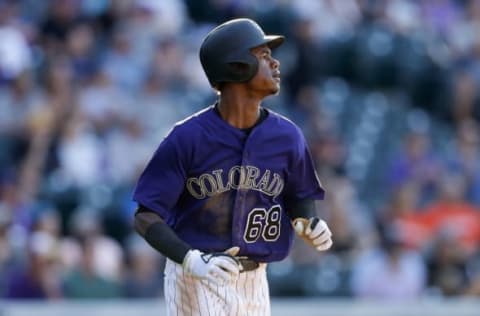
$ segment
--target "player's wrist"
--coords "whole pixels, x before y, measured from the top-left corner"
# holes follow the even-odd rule
[[[147,230],[144,236],[145,240],[155,249],[161,253],[168,258],[172,260],[177,263],[181,264],[185,259],[186,255],[191,248],[190,246],[178,237],[175,233],[166,223],[158,221],[150,225]]]

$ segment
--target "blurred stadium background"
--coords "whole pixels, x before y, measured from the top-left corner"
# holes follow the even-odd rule
[[[292,118],[306,133],[327,197],[320,209],[332,228],[335,242],[332,250],[319,256],[299,242],[288,259],[268,267],[274,312],[286,314],[293,305],[314,315],[478,315],[480,290],[480,0],[207,0],[0,0],[0,298],[0,316],[41,314],[44,305],[47,313],[74,315],[80,302],[91,315],[122,315],[134,305],[145,315],[161,315],[165,310],[147,306],[161,306],[163,259],[133,233],[131,190],[141,170],[163,136],[175,122],[211,103],[215,98],[198,61],[198,49],[203,37],[214,25],[234,17],[255,18],[267,32],[285,34],[288,42],[275,53],[281,64],[283,83],[281,95],[267,99],[265,105]],[[108,303],[115,311],[102,310],[104,299],[119,299]],[[410,313],[411,306],[425,306]]]

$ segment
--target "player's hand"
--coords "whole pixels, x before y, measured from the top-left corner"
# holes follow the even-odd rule
[[[333,243],[332,238],[332,234],[328,226],[325,221],[316,217],[311,217],[310,219],[302,218],[298,218],[294,219],[292,223],[297,234],[302,238],[309,244],[313,246],[318,251],[323,251],[329,249]]]
[[[183,264],[184,269],[186,273],[194,277],[208,280],[219,285],[224,284],[237,279],[240,272],[240,265],[235,256],[239,251],[239,247],[232,247],[223,252],[206,254],[198,250],[190,250],[185,257]]]

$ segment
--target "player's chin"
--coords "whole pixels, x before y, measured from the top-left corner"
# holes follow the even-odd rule
[[[280,83],[276,82],[274,82],[274,84],[273,82],[271,86],[270,93],[271,95],[275,95],[279,93],[280,91]]]
[[[278,81],[273,80],[266,82],[266,83],[263,87],[263,89],[262,89],[265,95],[265,96],[274,95],[278,94],[280,90],[280,84]]]

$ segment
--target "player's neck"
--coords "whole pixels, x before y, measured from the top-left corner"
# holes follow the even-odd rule
[[[218,101],[218,109],[222,118],[234,127],[242,129],[249,128],[255,125],[260,115],[260,109],[261,101],[260,99],[250,98],[236,94],[223,94],[223,92]]]

